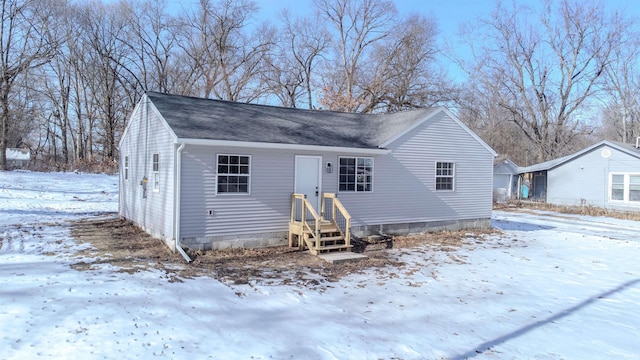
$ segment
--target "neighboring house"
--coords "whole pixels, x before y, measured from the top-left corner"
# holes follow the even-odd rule
[[[505,159],[503,160],[497,160],[494,164],[494,175],[493,181],[494,201],[499,202],[504,202],[510,199],[517,197],[518,181],[518,166],[509,159]]]
[[[7,166],[15,168],[20,168],[28,166],[31,158],[30,149],[14,148],[6,148],[6,154]]]
[[[590,205],[610,209],[639,211],[640,207],[640,149],[635,145],[611,141],[602,141],[568,156],[526,167],[517,168],[520,175],[519,186],[528,181],[531,186],[529,199],[544,201],[551,204],[574,206],[581,205]]]
[[[447,110],[441,107],[389,114],[357,114],[275,107],[171,95],[150,92],[145,94],[132,113],[120,142],[120,215],[131,220],[153,236],[161,238],[173,249],[183,246],[194,249],[285,244],[294,218],[300,216],[299,210],[292,210],[292,204],[305,198],[316,213],[329,218],[330,212],[320,202],[337,196],[351,217],[350,233],[360,236],[379,233],[400,234],[439,228],[489,228],[492,208],[492,171],[495,152]]]

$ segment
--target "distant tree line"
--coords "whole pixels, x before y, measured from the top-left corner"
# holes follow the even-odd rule
[[[28,147],[38,163],[66,169],[84,164],[115,163],[118,153],[117,144],[133,107],[147,90],[201,97],[293,107],[369,113],[393,112],[442,104],[455,109],[459,117],[500,153],[523,165],[563,155],[599,138],[630,141],[640,134],[640,108],[637,101],[640,90],[638,40],[634,20],[591,1],[544,1],[532,9],[517,2],[498,3],[490,17],[470,24],[464,34],[474,58],[462,57],[439,47],[437,19],[420,14],[400,15],[391,0],[311,0],[313,15],[298,18],[284,11],[278,18],[259,23],[259,7],[250,0],[201,0],[192,7],[173,9],[168,1],[124,0],[107,4],[99,0],[0,0],[0,169],[6,169],[5,148]],[[462,84],[451,79],[441,60],[444,54],[468,73],[468,80]]]

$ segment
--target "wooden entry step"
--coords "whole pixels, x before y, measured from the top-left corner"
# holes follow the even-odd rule
[[[335,194],[325,193],[322,194],[322,203],[320,216],[309,202],[304,194],[294,194],[292,196],[292,202],[291,219],[289,225],[289,247],[297,247],[301,250],[309,249],[312,254],[316,255],[334,252],[351,252],[352,246],[350,243],[350,231],[351,217]]]
[[[363,254],[356,253],[350,252],[330,252],[332,253],[327,253],[316,255],[320,258],[332,264],[337,264],[341,263],[357,261],[362,260],[367,258],[367,256]]]

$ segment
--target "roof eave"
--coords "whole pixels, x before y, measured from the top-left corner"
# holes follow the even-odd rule
[[[201,139],[185,138],[179,138],[175,141],[178,143],[184,143],[188,145],[218,146],[223,147],[231,147],[248,148],[263,149],[286,150],[312,151],[329,152],[346,153],[353,154],[376,155],[382,155],[390,153],[392,150],[381,148],[365,148],[341,147],[314,145],[292,144],[257,142],[235,141],[223,140]]]
[[[603,146],[608,146],[629,155],[640,159],[640,154],[634,152],[624,147],[606,140],[603,140],[579,151],[561,158],[555,159],[525,167],[519,167],[519,173],[528,173],[540,171],[547,171],[552,170],[562,165],[597,149]]]

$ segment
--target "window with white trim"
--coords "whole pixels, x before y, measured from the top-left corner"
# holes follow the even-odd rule
[[[640,173],[610,173],[609,182],[609,200],[615,202],[628,202],[640,204]]]
[[[153,191],[155,192],[159,192],[159,184],[160,180],[159,169],[159,155],[158,153],[154,153],[152,157],[152,163],[153,185]]]
[[[129,157],[127,156],[125,156],[124,161],[124,171],[123,169],[124,175],[124,179],[125,181],[128,180],[129,176]]]
[[[624,185],[625,181],[624,180],[625,176],[622,174],[612,174],[611,179],[611,187],[610,200],[617,200],[624,201]]]
[[[339,191],[344,192],[371,192],[373,183],[372,179],[373,175],[373,158],[365,157],[339,157]]]
[[[217,154],[217,193],[244,193],[248,194],[250,185],[251,163],[251,157],[247,155],[223,154]]]
[[[451,162],[436,162],[435,169],[435,190],[454,190],[455,163]]]

